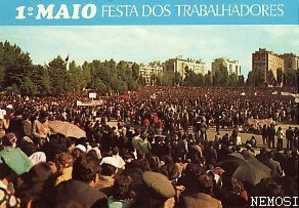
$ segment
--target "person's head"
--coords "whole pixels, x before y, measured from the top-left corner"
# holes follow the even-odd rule
[[[74,160],[71,154],[64,152],[59,154],[58,153],[55,157],[55,160],[54,161],[57,168],[58,173],[62,174],[63,169],[68,168],[73,166],[73,162]]]
[[[114,155],[120,154],[119,153],[119,148],[115,146],[114,148],[113,146],[112,153]]]
[[[76,159],[81,157],[85,155],[86,151],[86,147],[84,145],[80,144],[79,144],[77,145],[76,145],[72,152],[73,157]]]
[[[72,178],[76,180],[77,180],[90,184],[90,186],[93,181],[95,184],[97,177],[98,172],[99,174],[99,165],[97,160],[89,159],[85,156],[82,156],[84,157],[79,158],[74,162],[73,167]]]
[[[242,182],[237,179],[233,177],[231,180],[232,188],[235,193],[239,193],[243,191],[244,190],[244,186]]]
[[[134,195],[134,194],[131,188],[132,183],[132,179],[129,175],[123,174],[116,177],[115,180],[113,188],[113,196],[115,199],[119,199],[119,200],[132,198]]]
[[[42,111],[41,113],[40,111],[39,118],[40,122],[44,123],[45,122],[48,120],[48,113],[46,111]]]
[[[46,163],[40,163],[36,165],[30,170],[30,171],[22,176],[21,175],[21,180],[20,184],[16,188],[16,193],[17,195],[21,200],[23,206],[30,204],[39,200],[45,192],[54,187],[54,178],[52,174],[50,166]]]
[[[174,207],[174,202],[175,190],[173,186],[167,177],[165,175],[155,172],[147,171],[143,173],[143,180],[144,184],[140,185],[138,189],[136,189],[136,202],[137,206],[135,207],[156,208],[170,208]]]
[[[4,146],[11,147],[16,147],[17,145],[17,138],[15,134],[13,133],[9,133],[7,134],[3,137],[2,145]]]
[[[198,188],[200,192],[208,194],[212,194],[213,192],[213,179],[207,174],[202,174],[198,176],[197,179]]]
[[[106,176],[114,176],[116,174],[117,168],[109,164],[102,164],[101,167],[101,175]]]

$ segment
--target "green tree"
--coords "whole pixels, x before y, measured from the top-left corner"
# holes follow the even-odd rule
[[[299,80],[299,76],[298,71],[297,71],[294,69],[287,69],[284,74],[284,85],[294,87],[296,87],[298,83],[297,80],[298,78]]]
[[[68,73],[68,86],[71,91],[80,91],[85,88],[87,87],[88,81],[85,76],[84,72],[81,67],[76,65],[75,61],[72,61],[69,65],[69,69],[67,73]]]
[[[21,94],[26,95],[36,95],[37,93],[37,88],[35,84],[33,83],[29,77],[24,77],[24,79],[19,88],[21,93]]]
[[[50,80],[50,90],[53,95],[59,95],[64,93],[69,89],[68,82],[68,77],[66,63],[61,57],[62,56],[58,56],[49,62],[47,67],[48,69]]]
[[[32,72],[33,67],[31,57],[30,59],[29,53],[26,53],[22,51],[19,47],[15,45],[11,45],[8,41],[3,42],[0,42],[0,63],[2,74],[1,73],[2,82],[2,86],[6,88],[8,88],[14,86],[18,92],[24,81],[28,83],[28,79],[30,79],[30,75]]]
[[[281,68],[280,67],[277,71],[277,83],[283,83],[284,76],[283,72]]]
[[[171,71],[165,71],[160,75],[159,79],[161,83],[162,86],[174,86],[175,84],[175,73]]]
[[[218,86],[226,86],[228,83],[229,74],[228,76],[227,66],[226,68],[222,63],[222,65],[219,69],[215,71],[213,78],[213,85]]]
[[[203,86],[204,84],[204,76],[201,74],[196,74],[194,71],[190,70],[186,70],[185,78],[183,82],[183,85],[186,86]]]
[[[94,89],[95,89],[103,95],[105,95],[109,90],[105,84],[101,79],[96,79],[94,85]]]
[[[5,74],[5,69],[3,65],[0,65],[0,88],[2,88],[4,83],[2,82],[4,82]]]
[[[245,79],[243,75],[240,75],[238,78],[238,86],[244,86],[245,84]]]
[[[134,80],[138,80],[139,78],[139,65],[135,63],[133,63],[132,68],[132,75]]]
[[[230,86],[235,87],[239,85],[239,76],[238,78],[237,74],[233,73],[229,75],[228,78],[227,84]]]
[[[37,94],[42,95],[49,95],[50,93],[50,79],[49,74],[47,68],[40,65],[36,65],[33,67],[33,71],[31,75],[31,79],[33,83],[36,87]]]
[[[213,77],[211,71],[208,71],[208,73],[204,75],[204,82],[205,86],[211,86],[213,82]]]
[[[180,73],[179,72],[175,72],[174,75],[174,84],[177,85],[181,85],[182,81],[182,77]]]

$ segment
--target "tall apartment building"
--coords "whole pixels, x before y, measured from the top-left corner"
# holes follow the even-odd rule
[[[212,74],[215,74],[216,71],[222,69],[220,68],[225,67],[227,70],[229,75],[233,74],[237,74],[235,75],[240,76],[241,74],[241,67],[238,60],[233,60],[225,58],[216,58],[212,63]]]
[[[163,68],[160,64],[156,63],[152,63],[150,64],[141,64],[139,70],[139,77],[140,75],[143,79],[144,78],[146,85],[150,85],[154,84],[155,80],[152,80],[153,75],[155,75],[157,76],[163,72]]]
[[[291,69],[295,70],[299,70],[299,56],[296,55],[292,53],[286,53],[279,56],[284,60],[284,69],[286,70]]]
[[[284,72],[285,66],[284,59],[279,55],[270,51],[263,49],[260,48],[259,50],[254,52],[252,55],[252,70],[261,72],[264,81],[266,82],[269,80],[268,79],[267,75],[269,71],[272,71],[273,74],[275,79],[277,80],[277,73],[280,69],[283,73]]]
[[[185,74],[187,70],[189,70],[193,71],[197,74],[203,74],[203,75],[207,73],[206,70],[205,63],[200,60],[188,59],[184,59],[183,57],[179,56],[180,57],[173,58],[166,61],[164,65],[166,71],[176,72],[180,74],[183,79],[185,78]]]

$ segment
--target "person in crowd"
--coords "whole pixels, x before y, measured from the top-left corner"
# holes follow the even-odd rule
[[[287,149],[291,150],[293,149],[294,141],[294,135],[295,137],[294,132],[292,128],[293,127],[289,127],[286,131],[287,148]]]
[[[2,110],[0,110],[0,145],[2,141],[3,136],[4,137],[6,132],[9,127],[9,119],[6,119],[5,116],[6,115],[6,111]]]
[[[33,134],[32,132],[33,137],[38,145],[41,146],[43,146],[44,142],[45,144],[49,133],[48,118],[48,113],[44,111],[42,111],[39,116],[33,123]]]
[[[72,179],[73,165],[73,158],[71,154],[63,152],[64,153],[57,154],[54,162],[52,162],[52,165],[55,166],[56,170],[55,174],[57,175],[57,179],[56,180],[55,185],[58,185],[63,182]]]
[[[278,127],[278,129],[276,133],[277,141],[277,147],[280,151],[283,147],[283,143],[285,135],[281,127]]]
[[[222,208],[222,202],[213,197],[213,191],[214,183],[212,179],[209,175],[205,174],[200,174],[202,175],[197,176],[196,181],[193,182],[197,184],[197,189],[196,193],[189,196],[185,196],[184,199],[184,207],[187,208],[207,207],[212,208]]]
[[[275,148],[275,136],[276,132],[275,129],[274,124],[271,124],[268,128],[267,132],[268,136],[268,148]]]
[[[97,181],[98,176],[99,172],[99,167],[97,161],[95,160],[88,159],[84,156],[74,162],[73,166],[72,177],[71,179],[63,182],[56,186],[51,194],[49,194],[49,198],[47,201],[47,205],[51,207],[55,207],[60,205],[61,203],[65,203],[71,200],[75,201],[84,206],[90,208],[98,204],[98,205],[103,204],[103,205],[107,203],[106,196],[105,194],[101,192],[94,188]]]
[[[136,190],[136,201],[134,205],[131,207],[136,208],[140,207],[149,208],[174,208],[175,204],[175,189],[171,183],[171,182],[165,175],[155,172],[149,171],[145,171],[142,176],[143,182]]]
[[[264,124],[262,130],[261,134],[262,134],[263,145],[266,145],[267,143],[267,126],[268,125]]]
[[[274,177],[278,177],[282,176],[283,172],[282,167],[281,169],[281,165],[278,161],[274,160],[274,152],[268,152],[266,155],[265,162],[264,160],[265,165],[267,165],[272,171],[272,176]]]
[[[133,92],[126,96],[118,95],[105,97],[99,106],[78,106],[76,100],[89,101],[82,93],[72,93],[61,98],[55,97],[24,97],[0,95],[0,109],[6,109],[7,128],[0,124],[0,132],[2,136],[0,147],[0,207],[55,208],[81,207],[88,208],[182,208],[205,207],[244,208],[250,206],[250,197],[259,194],[278,196],[298,196],[298,144],[299,132],[298,127],[285,131],[283,127],[276,131],[281,125],[280,120],[296,126],[295,118],[298,113],[293,98],[279,95],[273,96],[270,89],[229,88],[147,87]],[[73,131],[54,132],[53,120],[62,120],[73,126]],[[262,120],[266,126],[253,125],[250,120]],[[286,150],[280,140],[285,135],[288,142]],[[14,106],[12,110],[7,109],[8,104]],[[86,133],[75,136],[77,132]],[[260,146],[267,141],[267,146]]]

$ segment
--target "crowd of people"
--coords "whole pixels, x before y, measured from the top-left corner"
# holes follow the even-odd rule
[[[293,97],[274,93],[272,89],[219,88],[147,87],[135,92],[102,98],[103,102],[98,106],[79,106],[77,100],[84,102],[90,100],[79,94],[66,95],[62,97],[29,97],[0,95],[0,208],[13,207],[40,208],[185,208],[237,208],[248,207],[253,196],[289,197],[298,196],[298,148],[299,131],[297,127],[289,127],[286,131],[276,125],[280,123],[298,124],[298,109]],[[65,121],[84,130],[86,134],[84,137],[69,137],[62,133],[55,133],[48,123],[54,120]],[[251,132],[253,127],[248,124],[248,119],[272,119],[272,124],[254,127],[254,132],[262,137],[262,143],[259,147],[254,134],[248,138],[241,138],[240,132]],[[216,132],[212,139],[208,131]]]

